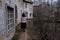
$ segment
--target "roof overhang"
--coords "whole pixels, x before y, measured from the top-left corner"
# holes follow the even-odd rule
[[[28,3],[33,4],[32,0],[31,2],[29,1],[24,0],[22,1]]]

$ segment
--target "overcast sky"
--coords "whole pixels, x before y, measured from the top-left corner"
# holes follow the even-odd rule
[[[58,0],[54,0],[52,1],[56,1]],[[44,0],[47,1],[48,1],[48,0]],[[33,1],[35,0],[31,0]],[[38,0],[36,0],[36,1],[37,1]],[[52,0],[49,0],[50,1]]]
[[[57,1],[57,0],[43,0],[45,2],[49,1],[49,3],[51,4],[51,1],[52,1],[52,3],[54,3],[54,1]],[[38,0],[35,0],[35,1],[38,1]],[[31,0],[34,1],[34,0]],[[39,1],[41,1],[39,0]]]

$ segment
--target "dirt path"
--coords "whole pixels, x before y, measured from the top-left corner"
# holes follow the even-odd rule
[[[28,40],[28,36],[27,31],[26,29],[25,32],[21,32],[20,37],[20,39],[18,40]]]

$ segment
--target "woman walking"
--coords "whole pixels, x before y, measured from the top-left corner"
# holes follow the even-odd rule
[[[21,28],[25,33],[26,25],[26,16],[23,12],[21,20]]]

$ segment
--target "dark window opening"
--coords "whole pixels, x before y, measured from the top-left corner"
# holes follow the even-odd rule
[[[30,12],[30,16],[31,18],[31,14]]]

